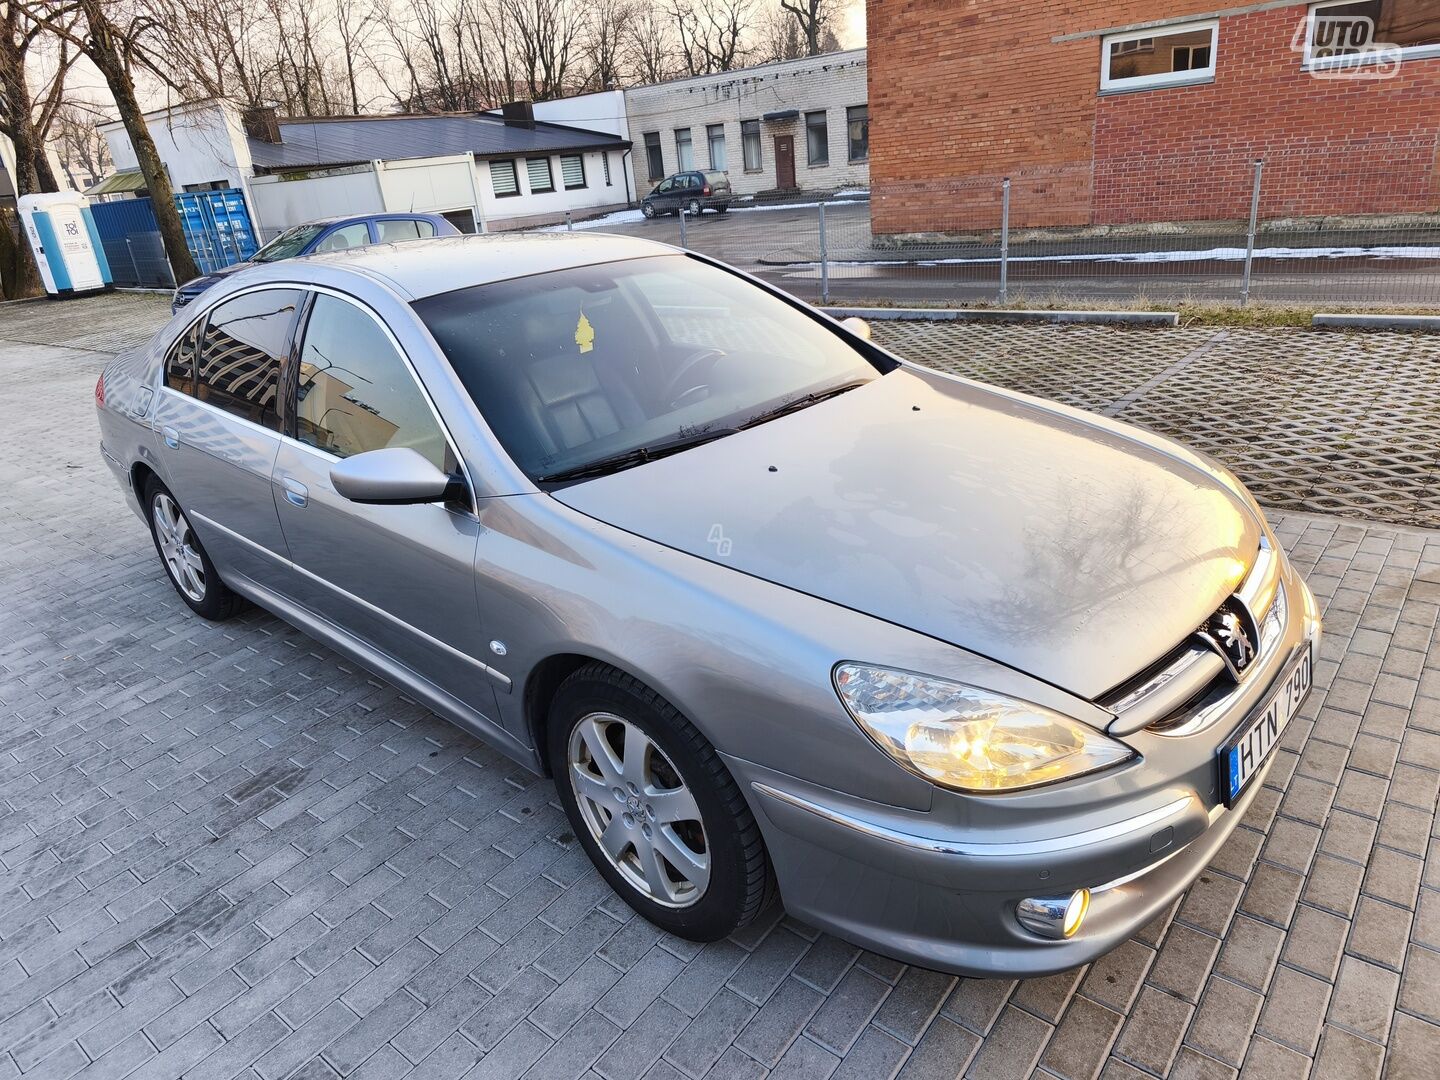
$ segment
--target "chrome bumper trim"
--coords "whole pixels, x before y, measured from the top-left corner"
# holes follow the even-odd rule
[[[1014,843],[987,843],[965,842],[920,836],[883,826],[759,782],[752,782],[752,788],[758,793],[806,811],[833,824],[873,838],[921,851],[938,854],[986,857],[1020,857],[1070,850],[1115,839],[1126,835],[1155,829],[1164,823],[1183,814],[1195,800],[1194,796],[1187,795],[1155,809],[1126,820],[1068,835]]]

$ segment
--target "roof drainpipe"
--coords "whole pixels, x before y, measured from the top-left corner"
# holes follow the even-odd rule
[[[631,182],[630,168],[628,160],[631,156],[633,147],[623,151],[621,164],[627,198],[627,206],[632,206],[635,200],[634,195],[631,189]]]

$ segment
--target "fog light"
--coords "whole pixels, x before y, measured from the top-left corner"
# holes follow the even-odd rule
[[[1078,931],[1088,911],[1090,900],[1089,889],[1080,889],[1067,896],[1037,897],[1022,900],[1017,907],[1017,917],[1021,924],[1038,935],[1054,940],[1068,939]]]

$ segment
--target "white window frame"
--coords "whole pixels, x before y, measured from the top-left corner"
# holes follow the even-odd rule
[[[1313,55],[1314,25],[1315,16],[1327,9],[1346,6],[1355,0],[1325,0],[1325,2],[1311,4],[1306,15],[1302,56],[1302,71],[1318,71],[1351,68],[1364,65],[1392,64],[1412,60],[1440,57],[1440,44],[1377,48],[1365,53],[1330,57],[1317,57]]]
[[[1101,40],[1101,93],[1119,93],[1212,82],[1215,77],[1218,54],[1219,19],[1213,19],[1150,27],[1143,30],[1104,36]],[[1165,47],[1161,39],[1174,35],[1194,33],[1206,29],[1210,31],[1210,62],[1206,68],[1157,73],[1152,75],[1112,80],[1110,76],[1111,46],[1144,39],[1153,39],[1156,47]]]

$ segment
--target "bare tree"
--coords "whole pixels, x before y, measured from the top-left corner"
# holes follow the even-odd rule
[[[642,84],[654,84],[673,77],[679,70],[675,57],[677,49],[674,43],[674,26],[669,15],[652,4],[643,4],[628,24],[624,39],[628,65],[635,79]]]
[[[754,0],[665,0],[665,9],[674,24],[686,73],[692,75],[729,71],[743,65],[750,55],[746,43],[753,20]]]
[[[199,275],[185,240],[170,181],[145,122],[135,91],[134,68],[142,67],[165,79],[166,73],[158,57],[148,50],[146,43],[153,40],[156,28],[154,17],[136,0],[29,0],[23,13],[35,26],[78,49],[103,75],[133,148],[152,201],[152,206],[165,250],[177,279],[183,282]]]
[[[82,183],[81,174],[93,181],[101,176],[112,165],[106,141],[96,125],[104,118],[104,111],[99,105],[76,98],[62,104],[56,115],[52,128],[52,140],[72,186],[79,188]]]
[[[763,63],[796,59],[807,55],[805,42],[800,31],[799,25],[782,7],[778,6],[767,10],[757,23],[755,34],[755,59]]]
[[[837,0],[780,0],[780,8],[794,20],[805,45],[805,55],[813,56],[829,50],[825,47],[827,30],[831,42],[835,41],[833,25],[839,13]]]
[[[638,15],[638,8],[642,0],[593,0],[588,9],[583,26],[582,53],[587,72],[580,81],[586,89],[603,90],[617,87],[625,78],[624,67],[632,23]]]

